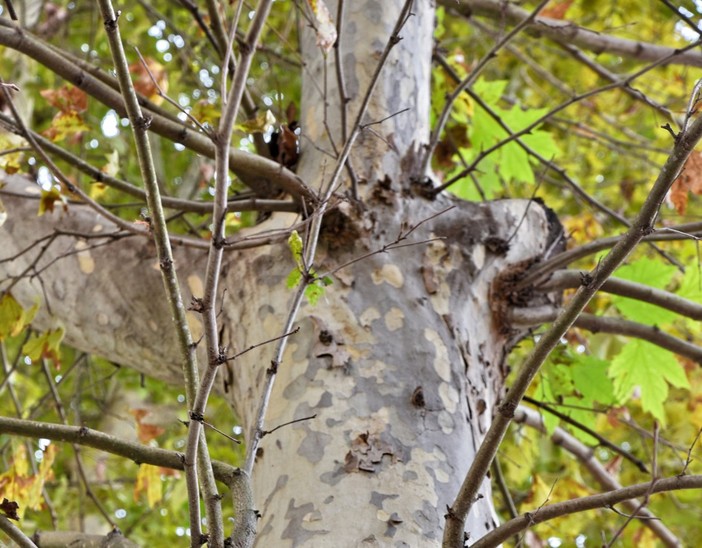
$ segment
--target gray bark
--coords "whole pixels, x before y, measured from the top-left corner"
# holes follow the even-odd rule
[[[496,277],[509,271],[514,275],[539,258],[549,244],[549,224],[543,209],[534,203],[507,200],[483,204],[462,203],[442,196],[434,201],[421,196],[421,174],[416,172],[428,132],[428,108],[433,8],[424,0],[418,2],[380,79],[366,122],[377,121],[406,107],[411,110],[372,128],[384,138],[365,131],[350,159],[361,181],[362,206],[344,200],[326,217],[316,268],[320,274],[392,241],[403,228],[420,222],[453,205],[458,206],[421,225],[410,240],[442,239],[371,256],[340,271],[317,306],[304,305],[299,316],[300,332],[292,337],[279,371],[266,421],[266,429],[316,414],[316,418],[286,426],[263,438],[253,478],[255,504],[260,513],[258,546],[426,546],[440,543],[446,508],[452,501],[488,424],[504,384],[506,352],[517,334],[501,323],[506,300],[494,284]],[[25,277],[11,291],[27,305],[43,300],[37,326],[64,325],[68,343],[173,383],[183,378],[152,244],[133,237],[92,248],[97,241],[61,235],[39,260],[39,267],[61,257],[35,277]],[[223,271],[223,323],[230,354],[280,334],[291,294],[284,281],[295,264],[285,245],[227,253]],[[351,121],[403,2],[347,2],[341,44]],[[85,207],[77,205],[36,218],[37,201],[3,194],[10,217],[0,231],[2,257],[10,256],[58,228],[94,235],[114,230]],[[321,79],[323,59],[309,30],[302,48],[307,63],[301,118],[305,134],[298,175],[319,187],[334,168],[334,160],[319,151],[331,148],[325,133]],[[223,367],[219,384],[248,432],[272,355],[272,347],[264,346]],[[199,296],[206,261],[203,251],[175,249],[176,263],[185,294]],[[474,540],[496,525],[488,480],[466,528]],[[339,147],[339,99],[329,55],[327,120]],[[38,249],[0,266],[0,280],[23,271]],[[293,214],[274,214],[264,228],[289,227]],[[24,193],[28,183],[17,177],[2,177],[10,192]],[[192,316],[195,340],[198,336],[199,318]],[[217,417],[205,417],[222,429]],[[336,13],[335,2],[327,2],[332,13]]]

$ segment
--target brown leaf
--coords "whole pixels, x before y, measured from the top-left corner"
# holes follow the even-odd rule
[[[688,158],[680,174],[673,183],[669,192],[669,198],[678,213],[681,215],[685,214],[688,200],[688,194],[691,193],[698,195],[702,194],[702,152],[697,151],[693,151]]]
[[[148,409],[135,408],[130,410],[130,413],[134,416],[137,427],[137,433],[139,441],[146,443],[156,438],[165,432],[165,428],[149,422],[148,417],[153,413]]]
[[[164,95],[168,89],[168,75],[165,67],[155,60],[149,57],[146,57],[143,64],[140,60],[130,65],[129,70],[133,80],[134,87],[136,91],[156,104],[162,104],[163,98],[159,92],[159,86]]]
[[[563,0],[565,1],[558,2],[553,5],[543,9],[539,14],[540,17],[547,17],[553,19],[563,19],[571,5],[573,4],[574,0]]]
[[[17,512],[19,508],[18,503],[14,501],[10,501],[6,498],[3,498],[3,500],[0,504],[0,510],[7,518],[19,521],[19,516]]]
[[[87,94],[78,88],[66,85],[60,88],[41,90],[40,95],[46,99],[51,105],[63,113],[77,113],[84,112],[87,107]]]

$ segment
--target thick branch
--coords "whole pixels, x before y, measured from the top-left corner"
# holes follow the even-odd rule
[[[616,504],[646,495],[685,489],[702,489],[702,476],[677,476],[635,485],[596,495],[573,499],[543,507],[532,513],[528,512],[500,526],[486,535],[477,542],[471,545],[471,548],[485,548],[498,546],[510,537],[523,531],[534,525],[559,517],[595,509],[609,508]]]
[[[126,111],[122,97],[118,92],[65,57],[28,32],[0,18],[0,44],[20,52],[35,60],[110,108],[114,109],[120,116],[126,116]],[[266,183],[273,183],[296,198],[316,203],[316,196],[299,177],[274,161],[230,147],[230,166],[243,182],[255,190],[265,192]],[[150,110],[144,107],[145,114],[151,116],[150,130],[193,151],[210,158],[214,158],[215,146],[209,138],[181,124]]]
[[[580,27],[571,22],[543,17],[538,17],[526,28],[531,34],[546,36],[559,44],[576,46],[592,51],[597,54],[607,53],[641,61],[654,61],[673,54],[668,63],[702,67],[702,55],[695,50],[677,54],[677,48],[662,46],[644,42],[619,38]],[[455,0],[439,0],[438,4],[458,12],[467,18],[476,15],[487,16],[499,21],[505,20],[514,25],[519,24],[529,17],[529,12],[509,2],[489,0],[462,0],[459,5]]]
[[[635,337],[644,340],[702,364],[702,348],[683,340],[679,339],[661,331],[656,326],[650,326],[619,318],[603,317],[590,314],[581,314],[574,322],[574,326],[586,329],[592,332],[601,332]],[[510,314],[513,325],[521,327],[539,325],[550,322],[555,321],[563,311],[550,307],[513,309]]]
[[[476,499],[478,491],[489,469],[500,444],[514,415],[517,406],[543,363],[595,294],[644,237],[653,230],[652,224],[669,189],[694,147],[702,136],[702,119],[697,119],[686,131],[678,136],[675,147],[661,171],[631,228],[595,269],[590,274],[589,285],[581,286],[569,304],[556,319],[551,327],[542,337],[522,365],[519,373],[506,396],[477,453],[453,506],[449,509],[443,544],[447,548],[462,546],[465,520]]]
[[[579,441],[563,429],[557,426],[550,437],[553,443],[563,448],[570,453],[575,456],[604,490],[611,491],[622,489],[622,485],[610,474],[594,455],[592,449]],[[641,508],[639,501],[632,499],[623,502],[629,512],[635,513],[644,525],[650,528],[667,546],[674,547],[679,546],[679,540],[646,508]],[[537,411],[521,405],[515,415],[515,422],[524,423],[544,433],[546,432],[542,417]]]
[[[702,320],[702,305],[696,303],[680,297],[672,293],[634,282],[616,278],[611,278],[603,284],[601,291],[635,299],[659,306],[695,320]],[[587,271],[571,270],[556,271],[548,280],[538,286],[540,290],[551,291],[580,287],[587,275]]]
[[[94,430],[84,427],[59,425],[59,424],[0,417],[0,434],[10,434],[34,438],[45,438],[55,441],[69,442],[96,449],[127,458],[138,464],[149,464],[184,471],[184,454],[177,452],[148,446],[132,442]],[[213,469],[216,479],[225,483],[230,482],[232,475],[238,473],[237,469],[223,462],[213,461]]]

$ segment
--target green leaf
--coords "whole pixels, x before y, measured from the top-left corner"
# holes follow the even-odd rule
[[[299,268],[303,268],[302,256],[303,248],[303,243],[301,238],[299,234],[296,230],[293,230],[288,239],[288,244],[296,263]]]
[[[308,301],[312,306],[316,305],[319,299],[325,292],[325,287],[315,281],[307,286],[305,290],[305,295]]]
[[[286,283],[287,288],[293,288],[297,286],[302,278],[302,273],[300,269],[296,267],[290,273],[287,278]]]
[[[38,303],[26,311],[21,305],[10,293],[5,293],[0,300],[0,341],[9,336],[16,336],[32,321],[39,307]]]
[[[643,258],[622,267],[615,271],[615,276],[622,279],[644,284],[655,288],[662,289],[668,285],[676,270],[674,266],[647,258]],[[613,295],[612,302],[624,317],[648,325],[661,325],[672,322],[678,317],[676,313],[657,306],[634,299]]]
[[[24,345],[21,351],[25,354],[33,361],[37,361],[43,358],[49,359],[54,362],[57,369],[60,365],[60,345],[64,335],[64,331],[61,327],[41,333],[33,333]]]
[[[615,396],[620,403],[625,403],[631,396],[635,388],[639,387],[641,404],[644,411],[650,413],[663,424],[665,424],[665,415],[663,404],[666,400],[668,395],[668,383],[678,388],[688,388],[689,384],[683,368],[672,353],[648,342],[636,339],[625,345],[623,349],[612,361],[608,375],[613,379]]]
[[[530,184],[534,184],[534,176],[527,153],[516,142],[511,142],[502,148],[501,153],[500,174],[506,181],[513,180],[524,183]]]
[[[693,268],[687,268],[684,275],[677,293],[679,296],[698,303],[702,303],[702,278],[700,274],[700,268],[696,266]]]
[[[575,389],[582,397],[581,404],[587,407],[591,406],[593,401],[606,405],[614,403],[614,395],[612,382],[608,375],[609,363],[593,356],[575,355],[573,358],[574,361],[571,367],[571,375]]]

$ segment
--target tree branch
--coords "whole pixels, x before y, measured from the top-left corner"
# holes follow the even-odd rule
[[[471,545],[471,548],[490,548],[498,546],[510,537],[523,531],[534,525],[541,523],[563,516],[595,509],[609,508],[615,505],[649,493],[653,494],[686,489],[702,489],[702,476],[675,476],[654,481],[621,488],[601,494],[578,498],[541,507],[533,513],[528,512],[498,527]],[[645,517],[639,512],[638,517]]]
[[[526,27],[528,32],[537,36],[543,35],[560,44],[571,44],[594,52],[598,54],[607,53],[641,61],[654,61],[662,57],[671,56],[667,63],[702,67],[702,55],[695,51],[681,52],[676,48],[619,38],[580,27],[572,22],[544,17],[538,17]],[[453,0],[439,0],[438,4],[467,17],[478,15],[487,16],[496,20],[505,20],[512,24],[519,24],[529,17],[529,12],[509,2],[490,0],[462,0],[460,4]]]
[[[622,485],[617,481],[595,457],[592,449],[581,442],[560,427],[556,427],[550,437],[551,441],[575,456],[604,490],[611,491],[622,489]],[[633,499],[624,501],[625,507],[631,512],[636,514],[644,525],[650,528],[667,546],[674,547],[680,546],[679,541],[672,532],[659,521],[655,517],[648,509],[640,508],[639,502]],[[536,411],[525,406],[519,406],[515,416],[515,422],[523,423],[542,432],[546,433],[543,417]]]
[[[635,299],[648,303],[659,306],[695,320],[702,321],[702,305],[678,296],[673,293],[655,288],[642,284],[617,278],[610,278],[601,286],[601,291]],[[570,288],[577,288],[581,286],[588,273],[581,270],[561,270],[553,273],[549,279],[539,284],[538,289],[548,292]]]
[[[644,340],[702,364],[702,348],[686,341],[677,338],[661,331],[656,326],[650,326],[624,319],[598,316],[590,314],[580,314],[572,325],[576,327],[583,328],[595,333],[600,332],[630,336]],[[518,308],[510,310],[509,314],[513,325],[522,327],[538,325],[554,321],[563,313],[562,309],[547,306],[536,308]]]
[[[33,438],[45,438],[55,441],[69,442],[96,449],[132,460],[137,464],[146,464],[184,471],[184,455],[178,452],[162,449],[127,441],[86,427],[68,426],[52,423],[0,417],[0,434],[7,434],[23,436]],[[232,474],[239,473],[236,468],[223,462],[213,461],[214,478],[225,483],[230,481]]]
[[[698,118],[683,132],[678,136],[675,146],[659,175],[632,226],[616,245],[590,274],[590,284],[581,287],[548,331],[544,334],[521,366],[519,373],[498,409],[497,415],[490,426],[460,489],[455,502],[448,511],[443,543],[444,548],[457,548],[462,546],[465,520],[476,499],[477,495],[516,409],[542,364],[599,289],[644,237],[653,230],[652,224],[671,185],[680,172],[685,162],[702,135],[702,118]]]
[[[107,106],[114,109],[120,116],[126,116],[126,108],[120,93],[28,32],[0,17],[0,44],[20,52],[35,60],[66,80]],[[264,186],[270,182],[290,194],[298,200],[304,200],[312,204],[318,202],[315,193],[296,175],[276,162],[268,159],[230,147],[229,154],[232,168],[242,181],[256,191],[265,192]],[[215,147],[211,140],[181,123],[164,116],[149,108],[145,108],[145,112],[152,117],[149,129],[162,136],[208,158],[214,158]]]

